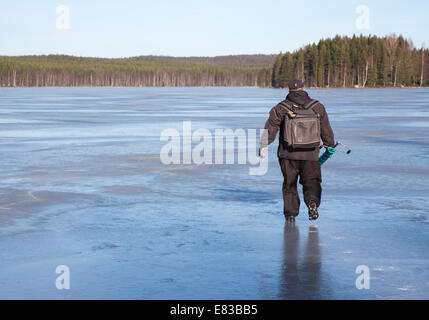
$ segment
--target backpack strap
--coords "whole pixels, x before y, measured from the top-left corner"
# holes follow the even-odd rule
[[[291,118],[295,118],[296,116],[296,114],[294,106],[289,104],[288,101],[285,100],[279,103],[279,105],[285,109],[286,109],[289,117]]]
[[[311,100],[307,105],[303,107],[303,109],[308,110],[312,110],[314,106],[315,107],[318,103],[319,105],[319,101],[317,100]]]
[[[292,104],[291,106],[287,100],[285,100],[281,102],[280,101],[279,105],[288,110],[293,111],[294,108]]]

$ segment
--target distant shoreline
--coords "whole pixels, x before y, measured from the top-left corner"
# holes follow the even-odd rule
[[[296,51],[277,55],[237,55],[206,57],[141,56],[126,58],[95,58],[64,55],[0,56],[0,87],[242,87],[285,88],[292,79],[302,79],[309,88],[400,88],[429,86],[429,50],[424,48],[418,49],[402,36],[391,35],[386,37],[364,36],[342,37],[338,35],[333,38],[322,39],[317,43],[309,44]]]

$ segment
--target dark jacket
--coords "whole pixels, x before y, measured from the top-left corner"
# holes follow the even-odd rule
[[[279,104],[271,109],[269,118],[265,124],[265,128],[268,132],[268,144],[271,144],[275,140],[277,133],[280,127],[279,141],[278,156],[280,159],[305,160],[317,161],[319,156],[319,147],[302,150],[294,150],[289,147],[283,137],[283,128],[285,123],[284,120],[287,115],[287,110]],[[323,105],[319,103],[312,109],[320,115],[321,134],[321,138],[324,144],[328,146],[334,146],[335,142],[334,138],[334,134],[329,122],[328,115]],[[311,100],[311,99],[306,91],[297,91],[289,93],[286,99],[300,106],[306,106]],[[266,147],[265,139],[266,142],[266,135],[261,138],[261,147]]]

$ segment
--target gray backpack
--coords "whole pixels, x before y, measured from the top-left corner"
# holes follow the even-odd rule
[[[283,138],[292,149],[306,149],[318,147],[320,143],[320,115],[312,109],[320,102],[316,100],[313,100],[305,106],[299,106],[289,101],[284,101],[279,104],[288,111],[286,118],[285,116],[284,125]]]

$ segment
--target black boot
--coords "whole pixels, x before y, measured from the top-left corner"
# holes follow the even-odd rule
[[[308,206],[309,211],[308,212],[309,216],[309,220],[313,220],[311,221],[317,220],[319,216],[318,211],[317,204],[314,202],[310,202]]]

